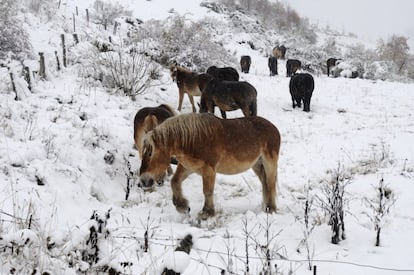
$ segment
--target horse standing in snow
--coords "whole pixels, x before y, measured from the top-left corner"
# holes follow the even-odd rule
[[[252,85],[247,82],[231,81],[224,81],[216,79],[212,79],[207,85],[203,91],[200,101],[200,113],[211,112],[209,113],[214,113],[214,107],[218,106],[220,110],[222,117],[226,119],[226,111],[231,111],[241,109],[245,117],[246,116],[257,116],[257,91]]]
[[[199,74],[177,65],[173,65],[175,66],[170,67],[170,71],[172,79],[176,82],[179,90],[179,100],[178,111],[181,111],[184,94],[187,93],[192,106],[192,111],[196,112],[193,96],[201,96],[201,92],[204,88],[207,83],[214,77],[208,74]]]
[[[235,69],[231,67],[225,67],[221,68],[214,66],[212,66],[207,69],[206,73],[212,75],[214,78],[222,80],[233,81],[239,81],[239,75],[236,69]]]
[[[310,111],[310,103],[312,95],[314,88],[314,80],[311,74],[305,73],[298,73],[300,74],[295,74],[290,78],[289,88],[292,100],[292,107],[295,108],[296,106],[300,108],[301,107],[301,103],[303,100],[303,111],[308,112]]]
[[[252,168],[262,184],[264,211],[269,212],[276,212],[276,191],[277,171],[280,143],[280,135],[278,129],[270,122],[262,117],[254,116],[232,119],[221,119],[211,114],[190,113],[177,116],[169,119],[147,134],[144,141],[143,160],[140,169],[140,177],[141,185],[145,188],[150,188],[170,164],[170,157],[175,156],[178,162],[177,169],[171,181],[171,185],[173,196],[173,203],[179,212],[186,213],[190,211],[188,201],[182,194],[182,183],[191,173],[196,173],[202,176],[203,183],[204,205],[198,217],[204,219],[215,215],[214,192],[216,173],[227,174],[237,174]]]

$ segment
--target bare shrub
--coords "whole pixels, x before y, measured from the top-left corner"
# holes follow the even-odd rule
[[[366,214],[373,224],[376,232],[376,237],[375,246],[380,246],[380,237],[381,231],[384,225],[384,221],[389,214],[392,207],[395,203],[396,199],[393,191],[384,183],[384,179],[382,177],[377,186],[373,186],[376,191],[376,196],[370,199],[365,197],[365,202],[371,210],[371,213],[366,212]]]
[[[141,44],[133,44],[126,46],[122,44],[119,45],[111,44],[111,50],[102,52],[90,43],[81,43],[74,48],[72,53],[76,56],[74,59],[76,63],[80,63],[79,70],[80,77],[84,79],[92,79],[99,82],[105,87],[111,91],[118,92],[128,96],[134,97],[145,92],[150,86],[155,85],[160,76],[160,66],[156,64],[153,60],[144,54],[146,48]]]
[[[343,166],[339,163],[337,169],[330,171],[328,171],[332,177],[323,184],[322,189],[323,198],[317,197],[321,203],[322,208],[329,216],[329,223],[328,223],[331,227],[332,234],[331,241],[334,244],[338,244],[342,240],[346,238],[345,234],[344,211],[344,206],[348,200],[344,197],[345,193],[345,188],[350,182],[350,176],[345,171]]]

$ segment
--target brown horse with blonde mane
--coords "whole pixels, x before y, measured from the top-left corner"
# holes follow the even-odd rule
[[[144,135],[148,132],[152,130],[167,119],[176,115],[175,111],[170,106],[165,104],[162,104],[157,107],[145,107],[139,110],[136,114],[134,120],[134,139],[135,145],[139,153],[141,161],[143,157],[143,145]],[[162,183],[166,173],[163,173],[157,180],[158,183]],[[168,174],[172,174],[172,168],[169,166],[167,170]]]
[[[177,65],[173,65],[170,69],[171,77],[177,84],[179,91],[179,100],[178,111],[181,111],[184,94],[187,93],[187,94],[192,105],[193,112],[196,112],[193,96],[201,96],[202,91],[207,84],[213,77],[213,76],[204,73],[200,74],[191,71],[183,67]]]
[[[198,218],[205,219],[215,214],[213,197],[216,173],[227,174],[235,174],[243,172],[250,168],[255,172],[262,184],[264,210],[268,212],[276,212],[276,188],[278,160],[280,145],[280,135],[278,129],[269,121],[261,117],[254,116],[232,119],[221,119],[209,113],[193,113],[176,116],[166,121],[147,134],[144,141],[143,158],[140,169],[140,177],[141,185],[145,188],[153,187],[154,179],[158,178],[168,166],[171,156],[175,156],[178,162],[177,169],[171,181],[171,185],[173,196],[172,200],[178,212],[189,212],[188,200],[182,195],[182,183],[191,173],[201,174],[203,182],[204,204]]]

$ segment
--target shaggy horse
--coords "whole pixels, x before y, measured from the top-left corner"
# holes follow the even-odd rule
[[[203,183],[204,205],[198,217],[204,219],[215,215],[215,211],[213,198],[216,173],[232,175],[242,173],[251,167],[262,183],[263,203],[265,212],[276,212],[276,191],[277,171],[280,143],[280,135],[278,130],[272,123],[265,119],[257,116],[232,119],[221,119],[211,114],[190,113],[177,116],[166,121],[147,134],[144,143],[144,155],[140,171],[140,179],[143,187],[151,187],[154,183],[154,179],[158,178],[168,166],[171,156],[175,156],[178,162],[177,169],[171,181],[171,186],[173,195],[172,200],[178,212],[188,213],[189,209],[188,200],[182,195],[182,183],[191,173],[196,173],[202,176]]]
[[[240,62],[241,70],[243,73],[249,73],[251,62],[251,57],[247,55],[244,55],[245,56],[241,56]]]
[[[301,61],[300,61],[296,59],[288,59],[286,62],[286,75],[287,77],[291,77],[292,75],[296,73],[297,70],[301,69]]]
[[[329,58],[327,61],[327,76],[330,76],[331,70],[331,68],[337,65],[338,64],[337,62],[341,60],[339,59],[333,58]]]
[[[207,73],[218,79],[222,80],[235,81],[239,81],[239,75],[236,69],[235,69],[231,67],[227,67],[219,68],[215,66],[212,66],[208,68],[206,72]]]
[[[301,73],[299,74],[295,74],[290,78],[289,88],[292,100],[292,107],[295,108],[296,106],[300,108],[301,107],[301,103],[303,100],[303,111],[308,112],[310,111],[310,103],[312,95],[314,88],[314,79],[311,74],[305,73]]]
[[[279,46],[277,46],[273,48],[272,52],[273,56],[274,56],[279,59],[285,59],[285,56],[287,48],[283,45]]]
[[[136,114],[134,120],[134,139],[135,145],[139,153],[141,161],[143,157],[143,145],[144,135],[148,132],[152,130],[167,119],[176,115],[176,114],[172,107],[163,104],[156,107],[145,107],[139,110]],[[157,183],[162,183],[165,176],[165,172],[161,177],[157,179]],[[172,168],[168,166],[168,174],[172,174]]]
[[[278,75],[278,70],[277,66],[278,66],[277,58],[274,56],[270,56],[268,59],[268,65],[270,72],[270,76]]]
[[[196,108],[195,108],[193,96],[201,96],[201,92],[204,88],[207,83],[212,79],[212,76],[208,74],[198,74],[180,66],[176,65],[170,67],[170,71],[172,79],[176,82],[179,89],[179,100],[178,111],[181,111],[184,94],[186,92],[192,105],[193,112],[196,112]]]
[[[247,82],[223,81],[216,79],[212,79],[207,85],[203,91],[200,101],[200,113],[211,112],[209,113],[214,113],[214,107],[218,106],[220,110],[222,117],[226,119],[226,111],[231,111],[241,109],[245,117],[246,116],[257,116],[257,91],[252,85]]]

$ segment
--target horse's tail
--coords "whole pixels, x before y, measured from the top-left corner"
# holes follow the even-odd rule
[[[250,115],[253,116],[257,116],[257,101],[255,100],[253,100],[250,105],[249,107]]]

